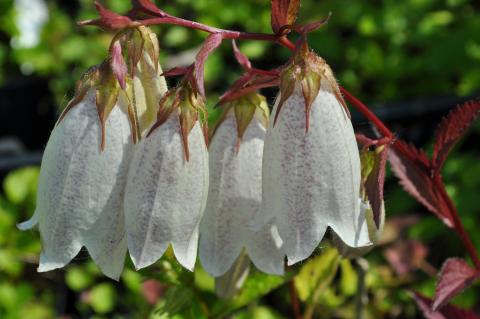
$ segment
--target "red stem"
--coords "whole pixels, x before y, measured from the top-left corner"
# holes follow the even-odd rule
[[[294,281],[293,279],[288,282],[290,298],[291,299],[292,309],[294,314],[294,318],[297,319],[302,319],[301,311],[300,306],[300,301],[299,301]]]
[[[476,250],[462,223],[457,210],[451,199],[446,192],[444,184],[439,174],[437,175],[434,181],[435,186],[440,192],[448,206],[449,214],[454,225],[454,229],[461,239],[464,245],[471,257],[474,263],[476,268],[480,270],[480,260]],[[382,135],[393,140],[396,139],[394,135],[372,111],[358,99],[343,87],[339,88],[347,100],[351,103],[369,120],[374,124]],[[401,144],[393,142],[393,147],[399,152],[403,154],[408,154]]]
[[[165,17],[152,18],[139,21],[141,24],[146,26],[150,25],[169,24],[187,27],[193,29],[199,30],[210,33],[221,33],[224,39],[239,39],[260,40],[265,41],[278,42],[282,41],[280,37],[274,34],[256,33],[244,32],[229,30],[221,29],[196,22],[176,17],[170,16]]]
[[[454,227],[455,230],[461,239],[465,247],[469,253],[476,268],[476,269],[480,270],[480,260],[477,253],[476,249],[466,231],[460,218],[457,210],[451,199],[445,189],[445,187],[440,175],[436,175],[436,177],[434,181],[437,189],[439,190],[441,194],[448,206],[450,213],[451,220],[453,221]]]

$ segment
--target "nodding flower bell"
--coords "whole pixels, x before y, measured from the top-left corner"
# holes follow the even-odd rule
[[[30,220],[18,225],[23,231],[38,224],[42,241],[42,250],[38,271],[47,271],[66,266],[77,254],[84,245],[105,276],[118,279],[123,269],[127,246],[125,232],[124,195],[128,169],[133,155],[132,140],[137,141],[148,122],[148,114],[158,110],[158,103],[166,89],[165,80],[158,75],[162,72],[157,61],[158,50],[155,46],[156,40],[148,29],[130,29],[128,34],[122,34],[120,41],[115,37],[109,58],[101,64],[90,69],[77,84],[76,94],[67,106],[50,136],[42,160],[35,213]],[[130,74],[123,73],[125,64],[121,50],[132,43],[132,37],[142,35],[141,41],[136,43],[137,50],[129,50],[129,58],[130,66],[139,67],[135,82]],[[157,62],[157,67],[152,66],[153,61]],[[149,49],[149,54],[143,54]]]
[[[290,265],[309,257],[320,242],[329,226],[348,246],[356,247],[370,244],[365,218],[361,213],[361,200],[360,193],[361,171],[359,152],[349,114],[331,70],[326,61],[314,54],[305,43],[299,49],[291,62],[281,73],[280,93],[273,110],[274,120],[270,122],[265,140],[263,163],[263,222],[271,220],[276,224],[284,245],[284,250]]]
[[[83,87],[70,104],[52,132],[43,155],[38,188],[36,211],[30,220],[19,225],[22,230],[31,228],[38,223],[42,241],[42,250],[38,271],[47,271],[66,266],[77,254],[84,245],[104,274],[117,280],[123,268],[127,247],[124,234],[123,195],[131,149],[130,142],[131,138],[126,106],[116,102],[116,99],[105,99],[105,93],[111,89],[101,86],[96,89]],[[100,82],[114,84],[111,73],[103,65],[90,70],[84,78],[82,86],[97,77],[104,78]]]
[[[198,226],[205,207],[208,191],[208,156],[203,127],[205,116],[200,116],[205,110],[203,101],[188,82],[184,81],[179,87],[167,93],[159,104],[158,119],[147,136],[137,145],[134,157],[130,166],[125,195],[125,210],[128,247],[130,255],[137,269],[149,266],[161,257],[170,244],[178,261],[186,268],[192,270],[195,264],[198,241]]]
[[[224,275],[231,267],[244,248],[256,267],[265,272],[275,274],[282,274],[284,266],[284,256],[281,250],[281,242],[276,227],[271,223],[267,224],[257,232],[251,229],[251,221],[260,213],[262,194],[262,160],[264,141],[268,119],[268,108],[264,97],[255,93],[251,93],[225,105],[222,116],[212,138],[209,148],[210,185],[206,210],[201,224],[199,254],[201,262],[207,272],[216,277]]]

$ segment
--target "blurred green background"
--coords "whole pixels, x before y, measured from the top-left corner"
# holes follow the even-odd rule
[[[325,243],[311,260],[295,267],[284,279],[253,272],[240,294],[228,301],[215,298],[212,279],[199,268],[193,274],[183,270],[168,256],[147,270],[136,273],[130,263],[118,283],[103,277],[84,251],[65,269],[47,273],[35,273],[40,246],[38,231],[19,232],[14,225],[33,214],[40,155],[58,113],[72,95],[75,82],[87,68],[103,60],[112,35],[92,27],[78,28],[75,21],[96,17],[92,1],[0,0],[0,174],[4,188],[0,196],[0,318],[71,318],[84,317],[107,318],[292,318],[286,282],[293,276],[305,308],[313,308],[315,318],[354,318],[359,267],[355,261],[343,260]],[[457,101],[480,93],[480,2],[472,0],[417,0],[395,1],[302,0],[299,22],[311,22],[333,12],[330,24],[309,36],[311,46],[330,63],[340,83],[367,103],[384,106],[376,109],[398,134],[431,149],[434,125]],[[445,259],[452,256],[466,256],[461,243],[445,226],[401,190],[394,178],[389,176],[386,189],[387,226],[382,244],[365,257],[369,264],[365,279],[369,301],[364,309],[365,318],[422,318],[408,293],[408,289],[416,289],[432,297],[434,289],[433,275]],[[156,3],[167,12],[218,27],[256,32],[270,32],[269,0],[228,1],[224,0],[163,0]],[[480,128],[478,122],[447,163],[444,178],[476,247],[480,247],[480,209],[478,203],[480,184],[479,138]],[[191,63],[206,34],[178,27],[162,26],[155,28],[160,40],[162,65],[166,68]],[[226,43],[206,63],[206,79],[210,106],[214,105],[218,96],[240,75],[241,70],[232,57],[231,46]],[[241,41],[238,46],[259,68],[273,68],[285,62],[290,55],[286,49],[265,42]],[[455,299],[455,303],[467,308],[479,309],[480,289],[477,285]],[[126,0],[110,0],[101,2],[116,12],[127,12],[131,4]],[[356,115],[357,129],[368,130],[368,124]],[[271,100],[275,91],[266,89],[265,93]]]

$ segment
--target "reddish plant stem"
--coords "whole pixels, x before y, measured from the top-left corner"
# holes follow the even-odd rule
[[[302,319],[301,311],[300,306],[300,302],[297,293],[294,281],[292,278],[288,283],[289,287],[289,293],[291,301],[293,313],[294,313],[294,318],[297,319]]]
[[[461,239],[465,247],[469,253],[471,257],[476,269],[480,270],[480,260],[477,253],[476,249],[466,231],[462,222],[460,218],[457,210],[451,199],[446,191],[445,187],[440,175],[437,175],[434,181],[437,189],[439,190],[446,203],[447,203],[451,218],[453,222],[455,230]]]
[[[461,239],[464,245],[471,257],[474,263],[476,268],[480,270],[480,260],[476,250],[462,223],[457,210],[447,193],[443,182],[441,179],[440,175],[437,175],[434,181],[434,185],[440,192],[448,206],[449,214],[454,225],[454,229]],[[363,103],[344,88],[340,87],[341,91],[347,100],[351,103],[369,120],[373,123],[382,135],[393,140],[394,142],[395,136],[372,111]],[[403,154],[408,154],[404,149],[402,144],[393,142],[393,147],[399,152]]]
[[[203,31],[209,33],[218,33],[222,34],[223,39],[242,39],[257,40],[275,42],[280,42],[282,38],[274,34],[256,33],[244,32],[229,30],[221,29],[213,27],[196,22],[180,18],[168,16],[166,17],[153,18],[137,21],[142,25],[148,26],[149,25],[170,24],[174,25],[183,26],[189,28]]]

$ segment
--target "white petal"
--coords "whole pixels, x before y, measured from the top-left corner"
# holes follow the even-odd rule
[[[92,228],[106,213],[112,224],[122,215],[121,210],[114,210],[113,202],[121,200],[128,161],[129,134],[127,117],[118,107],[114,108],[106,122],[106,149],[100,153],[101,131],[95,101],[95,91],[91,90],[82,102],[75,106],[52,132],[43,157],[39,181],[36,213],[39,217],[39,227],[42,239],[43,249],[40,261],[39,271],[46,271],[64,266],[78,253],[82,245],[90,243],[84,239]]]
[[[133,160],[130,169],[125,198],[125,210],[127,230],[128,247],[133,261],[137,268],[143,268],[157,261],[163,254],[170,242],[179,262],[188,269],[193,269],[196,257],[198,238],[198,225],[205,206],[208,189],[208,156],[201,127],[197,122],[188,137],[190,154],[190,160],[186,162],[181,139],[178,115],[173,113],[168,120],[148,137],[142,140],[138,146]]]
[[[260,270],[266,273],[279,275],[283,275],[284,271],[284,259],[283,242],[279,235],[276,225],[270,222],[257,232],[254,232],[251,237],[247,237],[247,250],[250,257],[255,266]]]
[[[273,269],[270,264],[280,263],[283,270],[283,256],[275,246],[273,238],[267,227],[255,234],[248,226],[261,207],[261,163],[265,130],[255,117],[252,121],[244,134],[241,146],[237,155],[237,128],[234,116],[230,114],[217,129],[209,147],[210,161],[210,187],[206,211],[201,225],[200,248],[200,259],[205,269],[214,276],[221,276],[232,266],[244,246],[250,252],[252,260],[262,271],[278,273],[277,269]]]
[[[294,94],[285,102],[274,128],[272,120],[267,133],[265,144],[263,167],[263,212],[265,221],[273,218],[278,227],[280,236],[283,240],[289,264],[295,263],[308,257],[318,245],[329,225],[349,245],[354,247],[368,245],[368,233],[359,227],[357,216],[359,208],[360,164],[357,146],[351,122],[342,106],[331,92],[321,90],[312,105],[309,131],[306,133],[304,98],[298,86]],[[273,115],[277,110],[277,105],[275,105]]]
[[[17,227],[18,229],[23,231],[28,230],[34,227],[38,224],[40,218],[40,214],[37,209],[36,211],[35,209],[34,215],[28,220],[24,222],[17,224]]]

